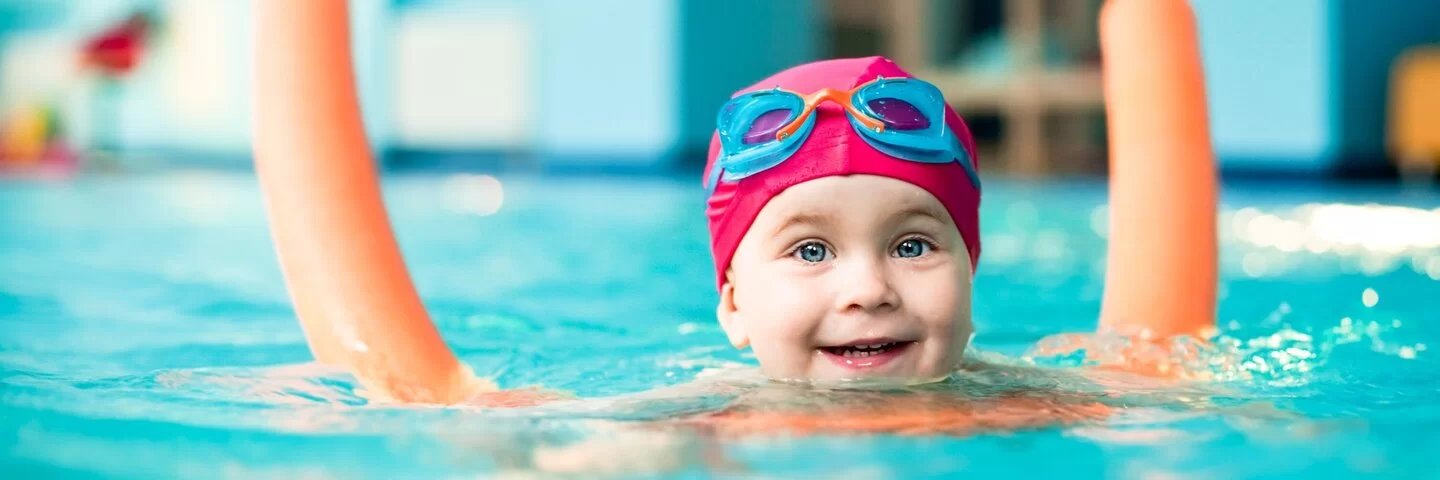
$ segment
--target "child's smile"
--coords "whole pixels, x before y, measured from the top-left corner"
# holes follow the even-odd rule
[[[859,340],[840,345],[819,347],[817,351],[836,365],[859,372],[874,371],[880,371],[895,359],[903,355],[909,347],[916,342],[912,340],[896,340],[889,338],[872,338]]]

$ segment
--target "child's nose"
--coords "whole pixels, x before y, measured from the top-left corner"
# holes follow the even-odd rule
[[[900,299],[892,284],[890,277],[882,261],[854,261],[851,267],[842,272],[836,280],[839,284],[840,292],[838,306],[844,312],[871,312],[891,310],[899,307]]]

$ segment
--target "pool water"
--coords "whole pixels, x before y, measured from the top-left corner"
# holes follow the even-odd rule
[[[679,386],[716,373],[751,379],[753,359],[728,347],[713,319],[715,303],[701,198],[695,179],[394,174],[384,180],[390,213],[418,287],[447,341],[474,370],[508,387],[539,385],[573,392],[584,399],[565,406],[502,410],[402,406],[370,402],[349,375],[313,364],[285,294],[254,178],[244,173],[178,172],[86,177],[60,182],[8,180],[0,188],[0,478],[454,478],[501,472],[521,474],[568,468],[588,473],[894,478],[959,474],[1083,478],[1425,477],[1440,468],[1440,308],[1440,192],[1387,186],[1231,185],[1222,193],[1220,334],[1194,361],[1217,378],[1200,384],[1120,382],[1109,395],[1138,399],[1109,420],[1069,426],[952,436],[850,435],[768,436],[717,439],[626,432],[625,426],[723,409],[728,398]],[[1095,181],[1020,183],[990,180],[981,214],[985,248],[975,285],[976,356],[1090,379],[1083,355],[1036,353],[1050,335],[1093,330],[1103,288],[1105,184]],[[1119,340],[1090,337],[1087,349],[1105,352]],[[578,461],[562,453],[575,444],[593,448]],[[654,455],[642,468],[612,464]],[[719,452],[729,468],[703,460]],[[579,464],[555,468],[555,455]]]

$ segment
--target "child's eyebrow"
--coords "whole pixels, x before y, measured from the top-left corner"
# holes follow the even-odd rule
[[[926,205],[916,205],[907,207],[899,212],[896,218],[902,221],[915,217],[922,217],[927,218],[941,224],[948,224],[943,219],[946,215],[936,211],[933,207]]]
[[[801,213],[789,217],[777,228],[773,231],[772,235],[778,235],[793,227],[804,226],[809,226],[822,227],[835,224],[834,218],[827,214]]]

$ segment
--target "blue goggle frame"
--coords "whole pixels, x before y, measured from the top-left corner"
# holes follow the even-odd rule
[[[825,101],[835,101],[845,107],[851,125],[869,145],[892,157],[923,163],[960,162],[974,187],[980,189],[980,181],[968,153],[945,121],[945,101],[938,88],[927,82],[912,78],[879,78],[846,92],[825,89],[806,97],[795,92],[779,88],[742,94],[725,103],[716,118],[722,151],[706,181],[706,188],[712,192],[719,181],[736,181],[775,167],[794,154],[813,130],[816,106]],[[886,127],[885,115],[871,107],[897,100],[909,104],[927,121],[923,128],[904,128]],[[789,112],[783,126],[776,130],[775,138],[746,142],[758,119],[777,110]]]

